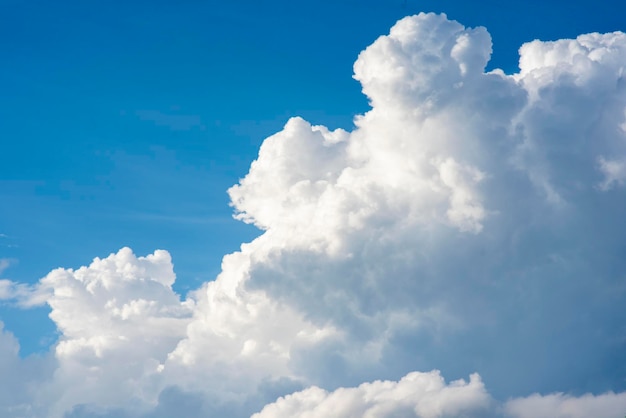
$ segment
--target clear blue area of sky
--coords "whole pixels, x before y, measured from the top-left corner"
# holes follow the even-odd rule
[[[244,176],[263,139],[279,130],[290,116],[300,115],[314,124],[351,129],[353,116],[369,108],[357,82],[351,79],[353,63],[359,52],[391,27],[401,17],[423,11],[443,12],[467,26],[486,26],[494,39],[494,53],[489,68],[499,67],[510,73],[517,69],[517,50],[524,41],[558,39],[588,32],[626,30],[625,4],[614,1],[579,2],[573,1],[479,2],[435,0],[207,1],[189,0],[167,1],[0,1],[0,258],[13,260],[0,277],[32,284],[56,267],[79,267],[128,245],[140,256],[162,247],[172,254],[178,279],[176,289],[182,294],[217,276],[222,256],[259,234],[254,228],[232,220],[226,190]],[[23,311],[6,304],[0,306],[0,321],[21,340],[23,354],[40,351],[54,341],[54,328],[45,308]]]

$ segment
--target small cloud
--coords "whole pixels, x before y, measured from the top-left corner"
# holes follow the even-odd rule
[[[608,160],[601,157],[598,161],[600,171],[604,174],[604,179],[598,186],[600,190],[607,191],[617,186],[623,186],[626,179],[626,161],[622,160]]]
[[[16,244],[11,242],[14,241],[12,237],[6,234],[2,233],[0,233],[0,245],[1,247],[10,248],[16,248],[20,247]],[[1,269],[0,272],[1,274]]]
[[[610,417],[620,417],[624,415],[626,410],[626,392],[617,393],[610,392],[599,395],[586,394],[579,397],[575,397],[561,393],[546,395],[534,394],[524,398],[517,398],[509,400],[505,405],[505,410],[508,416],[512,418],[585,418],[593,416]]]
[[[447,384],[438,370],[427,373],[411,372],[398,381],[377,381],[364,383],[355,388],[340,388],[331,393],[318,387],[311,387],[302,391],[280,398],[275,402],[265,406],[261,412],[254,414],[251,418],[285,418],[295,416],[307,416],[313,418],[355,416],[396,417],[396,416],[437,418],[445,416],[466,416],[474,411],[486,409],[490,403],[490,398],[478,374],[471,375],[469,382],[458,380]]]
[[[42,286],[36,285],[29,285],[20,283],[16,283],[10,280],[0,279],[0,301],[3,300],[15,303],[15,305],[21,308],[30,308],[44,305],[50,296],[50,291]]]
[[[6,258],[0,258],[0,274],[2,274],[10,265],[14,263],[14,260]]]

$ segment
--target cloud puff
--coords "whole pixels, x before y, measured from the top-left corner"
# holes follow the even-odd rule
[[[60,335],[31,406],[50,416],[166,416],[179,405],[187,405],[186,415],[257,416],[326,415],[328,408],[348,414],[397,414],[432,417],[469,413],[492,404],[478,376],[446,384],[438,373],[410,373],[416,370],[441,369],[444,376],[465,376],[478,371],[496,399],[513,398],[501,412],[520,417],[523,409],[565,414],[572,402],[597,411],[610,411],[623,394],[569,398],[563,395],[522,397],[530,393],[622,391],[626,388],[624,281],[626,237],[620,229],[625,204],[623,163],[626,159],[625,90],[626,34],[583,34],[578,39],[527,43],[520,50],[520,73],[483,72],[491,51],[491,38],[484,28],[468,29],[442,15],[422,14],[403,19],[360,54],[353,70],[373,108],[357,118],[352,132],[313,125],[300,118],[290,118],[283,130],[265,140],[247,175],[228,191],[238,219],[258,226],[264,234],[224,258],[220,275],[182,300],[170,288],[175,278],[169,254],[163,251],[139,258],[128,248],[77,270],[55,269],[33,289],[4,281],[4,297],[39,300],[32,295],[44,295]],[[13,337],[2,334],[14,353]]]
[[[620,417],[626,408],[626,392],[617,394],[611,392],[595,396],[588,394],[577,397],[565,395],[561,393],[542,396],[537,393],[528,397],[511,399],[501,405],[495,402],[487,392],[478,374],[471,375],[469,382],[462,380],[446,383],[438,371],[427,373],[411,372],[398,381],[378,381],[362,384],[355,388],[340,388],[330,392],[315,386],[280,398],[275,402],[265,406],[262,411],[253,415],[252,418],[321,417],[413,417],[422,418],[455,417],[548,418]]]
[[[36,396],[43,382],[52,372],[54,366],[49,357],[31,356],[23,360],[19,356],[19,344],[16,338],[9,332],[4,329],[4,324],[0,321],[0,377],[0,415],[10,417],[26,417],[37,416]]]
[[[90,403],[104,407],[128,407],[137,409],[156,402],[159,389],[159,375],[162,364],[184,334],[192,314],[193,301],[181,302],[171,287],[175,278],[169,254],[161,249],[145,257],[136,257],[129,248],[124,248],[104,259],[96,258],[89,266],[76,269],[55,269],[39,282],[39,290],[49,293],[47,302],[51,309],[49,316],[56,324],[60,337],[54,348],[56,369],[39,391],[38,397],[48,416],[61,416],[77,404]]]
[[[341,388],[331,393],[315,386],[279,399],[275,403],[265,406],[261,412],[253,415],[252,418],[323,417],[350,418],[348,417],[378,418],[404,416],[408,417],[433,418],[462,415],[485,409],[491,401],[478,375],[472,375],[468,383],[462,380],[455,381],[447,385],[438,372],[434,371],[430,373],[410,373],[397,382],[389,381],[379,381],[363,384],[356,388]]]

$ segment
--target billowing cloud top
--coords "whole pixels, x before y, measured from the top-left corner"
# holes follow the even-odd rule
[[[5,281],[0,284],[0,296],[28,305],[45,299],[60,335],[48,357],[19,359],[16,340],[6,331],[0,335],[0,411],[11,416],[177,416],[334,417],[444,417],[467,416],[545,417],[622,416],[626,408],[626,376],[625,235],[621,227],[625,200],[626,164],[626,34],[584,34],[573,40],[527,43],[520,48],[520,73],[484,72],[491,52],[491,38],[484,28],[468,29],[442,15],[422,14],[403,19],[359,55],[354,70],[373,109],[356,118],[353,132],[312,125],[298,117],[289,120],[282,131],[266,139],[248,173],[229,193],[238,218],[262,228],[264,234],[223,259],[221,275],[182,300],[172,290],[173,268],[167,251],[137,258],[128,248],[77,270],[54,270],[33,290]],[[456,379],[471,375],[470,380],[446,383],[441,374]]]

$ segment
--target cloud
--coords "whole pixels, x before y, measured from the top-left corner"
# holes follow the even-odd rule
[[[18,307],[27,308],[43,305],[47,303],[49,296],[47,292],[39,287],[15,282],[5,279],[0,279],[0,300],[5,300],[15,302]]]
[[[343,409],[348,414],[411,414],[428,418],[474,412],[476,408],[517,416],[526,408],[564,414],[572,401],[596,411],[608,411],[623,394],[576,398],[565,395],[525,396],[530,393],[601,393],[626,390],[624,280],[626,237],[621,230],[625,198],[620,161],[626,161],[625,113],[626,105],[626,34],[584,34],[575,39],[525,44],[520,50],[520,73],[483,72],[491,51],[491,38],[484,28],[468,29],[442,15],[422,14],[403,19],[360,54],[353,68],[373,109],[355,119],[354,131],[332,130],[292,117],[281,131],[265,140],[247,175],[228,191],[238,218],[262,229],[263,234],[223,260],[220,276],[183,298],[171,291],[175,277],[169,253],[161,250],[142,258],[125,248],[84,268],[52,270],[34,289],[4,281],[5,299],[43,295],[60,334],[46,369],[29,404],[47,416],[165,416],[179,404],[188,406],[187,416],[283,416],[300,411],[314,417]],[[445,383],[439,373],[414,373],[437,368],[445,376],[472,376],[468,382]],[[481,379],[492,389],[488,396]]]
[[[184,334],[192,314],[193,300],[181,301],[171,288],[175,278],[169,253],[159,250],[145,257],[136,257],[129,248],[124,248],[104,259],[96,258],[87,268],[54,270],[41,280],[35,292],[48,294],[46,303],[52,308],[49,316],[55,322],[60,336],[53,350],[55,367],[54,373],[41,380],[35,403],[43,408],[46,416],[59,417],[79,404],[91,404],[101,408],[123,407],[138,411],[157,400],[162,364]]]
[[[599,189],[606,191],[618,186],[623,186],[626,179],[626,161],[612,160],[607,160],[602,157],[598,157],[599,168],[605,176],[604,180],[599,185]]]
[[[1,274],[12,264],[12,260],[10,259],[4,258],[0,258],[0,274]]]
[[[626,391],[618,394],[610,392],[605,394],[595,396],[588,394],[578,397],[569,396],[561,393],[542,396],[537,394],[524,398],[511,400],[506,403],[505,408],[508,416],[514,418],[584,418],[592,416],[605,417],[621,417],[626,409]]]
[[[343,336],[317,352],[293,353],[293,366],[327,384],[354,384],[390,370],[428,369],[444,365],[456,375],[477,370],[504,390],[532,391],[536,375],[550,369],[541,390],[562,390],[597,369],[589,384],[599,390],[621,381],[622,372],[600,359],[621,359],[623,345],[607,336],[622,335],[621,276],[612,272],[622,270],[622,233],[610,230],[624,201],[624,193],[608,194],[596,187],[606,174],[596,162],[605,155],[620,159],[624,154],[624,77],[624,34],[589,35],[550,43],[534,42],[521,47],[521,72],[510,77],[499,71],[483,73],[492,45],[485,29],[468,29],[439,15],[420,15],[404,19],[359,55],[354,71],[373,109],[357,119],[354,132],[332,131],[294,117],[283,130],[265,141],[247,176],[229,191],[239,219],[256,225],[267,232],[241,254],[250,260],[249,277],[241,286],[262,290],[320,324],[332,323]],[[579,356],[601,355],[589,364],[577,363],[573,354],[561,354],[574,345]],[[475,356],[456,356],[455,346],[466,346]],[[306,359],[319,356],[314,366]]]
[[[561,393],[546,395],[535,394],[528,397],[514,398],[500,404],[491,397],[477,374],[471,375],[468,383],[462,379],[447,384],[438,370],[427,373],[411,372],[398,381],[378,381],[362,384],[355,388],[339,388],[331,393],[318,387],[314,387],[279,398],[273,403],[265,406],[262,411],[253,415],[252,418],[323,417],[327,418],[338,417],[344,418],[355,417],[412,417],[421,418],[460,417],[541,418],[586,418],[591,416],[606,417],[618,417],[623,415],[626,408],[626,391],[618,394],[611,392],[599,395],[586,394],[578,397],[566,395]]]
[[[362,384],[355,388],[339,388],[331,393],[318,387],[314,387],[279,398],[273,403],[265,406],[262,411],[253,415],[252,418],[321,417],[374,417],[378,418],[403,416],[422,418],[455,417],[547,418],[584,418],[592,416],[605,417],[618,417],[623,415],[626,408],[626,391],[618,394],[611,392],[599,395],[587,394],[577,397],[560,393],[545,395],[536,394],[526,397],[512,399],[500,404],[491,397],[477,374],[471,375],[469,382],[458,380],[446,384],[439,371],[427,373],[411,372],[398,381],[378,381]]]
[[[52,374],[54,362],[49,357],[33,356],[23,360],[19,356],[19,344],[16,338],[9,332],[4,329],[4,324],[0,321],[0,377],[0,415],[10,417],[25,417],[36,416],[34,401],[37,395],[37,390],[45,379]]]
[[[397,382],[389,381],[379,381],[363,384],[356,388],[342,388],[330,393],[316,386],[278,399],[275,403],[265,406],[261,412],[253,415],[252,418],[269,418],[306,417],[310,418],[323,417],[338,417],[346,418],[350,417],[377,418],[404,416],[408,417],[433,418],[463,415],[485,409],[491,402],[478,375],[472,375],[469,382],[458,380],[447,385],[437,370],[430,373],[410,373]]]
[[[14,281],[7,279],[0,279],[0,301],[7,301],[10,303],[22,308],[29,308],[46,304],[49,296],[46,292],[38,286],[14,282]],[[0,258],[0,275],[12,265],[18,261],[14,259]]]

